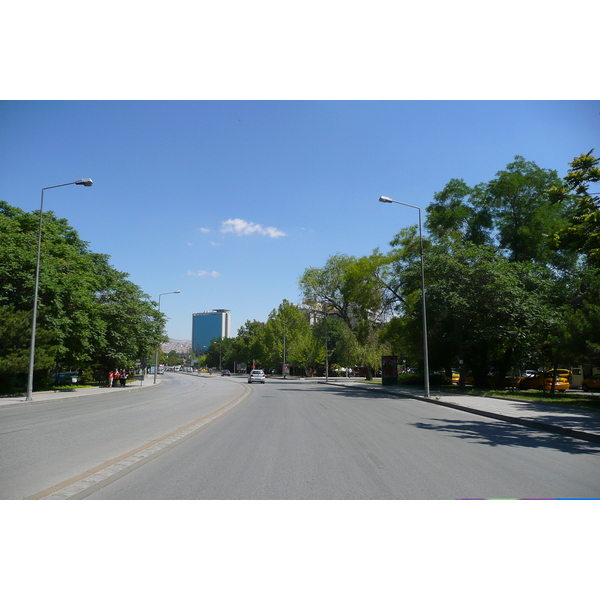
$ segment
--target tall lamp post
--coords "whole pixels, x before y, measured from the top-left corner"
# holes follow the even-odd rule
[[[153,382],[155,385],[157,380],[158,362],[158,356],[159,346],[156,347],[155,358],[155,362],[154,377]],[[179,290],[177,291],[159,294],[158,306],[158,310],[160,313],[160,309],[161,297],[162,295],[175,294],[179,294],[180,292]]]
[[[328,383],[329,360],[328,337],[328,325],[329,307],[326,305],[324,312],[325,326],[325,379]]]
[[[277,318],[272,318],[272,320],[274,320],[282,322],[284,327],[283,351],[283,358],[282,373],[284,380],[286,377],[285,371],[286,357],[286,333],[287,323],[285,320]]]
[[[41,193],[41,199],[38,238],[38,244],[36,266],[34,292],[34,296],[32,318],[30,352],[27,388],[27,395],[26,400],[31,401],[33,390],[33,381],[35,350],[36,327],[39,281],[42,234],[44,194],[45,190],[72,185],[81,185],[88,187],[93,185],[92,179],[87,178],[64,184],[42,188]]]
[[[325,315],[325,379],[327,384],[328,382],[329,361],[328,340],[328,330],[327,323],[328,317],[328,313],[326,310]]]
[[[392,199],[384,196],[380,196],[379,201],[383,203],[394,203],[413,208],[418,210],[419,220],[420,257],[421,265],[421,284],[422,298],[423,342],[424,364],[424,376],[425,398],[430,396],[429,376],[427,328],[426,315],[426,306],[425,287],[424,268],[423,245],[422,231],[421,212],[420,207],[392,200]]]

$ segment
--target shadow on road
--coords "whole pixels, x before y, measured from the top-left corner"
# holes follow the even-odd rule
[[[536,448],[548,448],[571,454],[600,454],[600,446],[561,435],[547,432],[538,431],[517,425],[500,421],[489,422],[485,421],[437,419],[431,419],[436,423],[412,423],[411,425],[420,429],[446,433],[462,439],[491,446],[508,446]]]

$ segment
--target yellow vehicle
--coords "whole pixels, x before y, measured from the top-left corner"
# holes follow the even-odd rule
[[[506,375],[504,379],[504,388],[514,387],[518,387],[520,382],[522,378],[519,376],[514,377],[510,375]],[[487,378],[488,385],[491,387],[495,387],[499,386],[499,375],[492,375]]]
[[[581,387],[584,392],[590,391],[600,390],[600,374],[596,374],[582,381]]]
[[[533,389],[550,391],[552,388],[553,373],[546,372],[548,373],[538,373],[532,377],[522,378],[518,384],[518,388],[522,390],[529,389]],[[558,376],[556,376],[555,390],[560,391],[567,391],[570,387],[569,381],[565,378]]]
[[[560,368],[556,370],[557,376],[558,376],[565,379],[570,383],[572,380],[572,374],[570,370],[566,369],[560,369]],[[553,368],[552,370],[548,371],[549,376],[552,377],[554,373],[554,372]]]

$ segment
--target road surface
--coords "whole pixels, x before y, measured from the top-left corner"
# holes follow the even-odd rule
[[[600,498],[600,446],[406,398],[384,396],[357,389],[329,386],[309,381],[270,379],[263,385],[248,385],[245,378],[201,377],[167,373],[161,386],[88,399],[6,407],[0,410],[0,497],[5,498],[61,499],[434,499],[501,498]]]

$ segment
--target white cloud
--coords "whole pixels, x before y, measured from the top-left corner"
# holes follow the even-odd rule
[[[234,233],[239,236],[246,235],[250,235],[257,233],[264,236],[275,238],[287,235],[274,227],[264,227],[261,225],[246,221],[238,218],[239,219],[229,219],[222,222],[221,233]]]
[[[201,277],[204,276],[209,276],[214,278],[219,277],[222,275],[216,271],[207,272],[209,271],[199,270],[195,272],[190,270],[187,273],[188,275]]]
[[[202,233],[210,233],[211,231],[211,229],[210,228],[200,227],[199,230]]]

